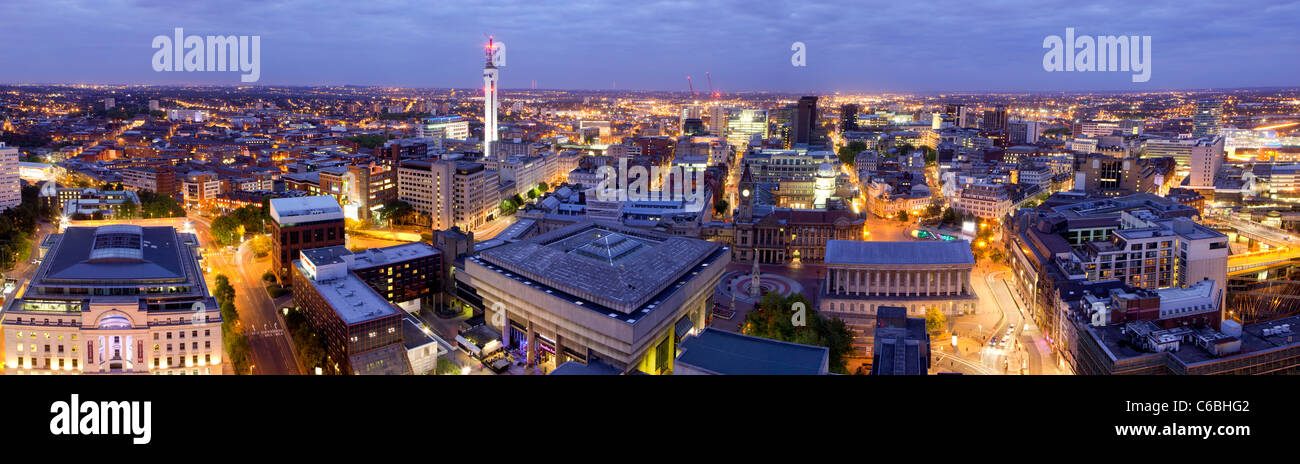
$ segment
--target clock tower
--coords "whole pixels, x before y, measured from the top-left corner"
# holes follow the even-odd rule
[[[736,222],[741,223],[753,223],[753,217],[754,196],[756,195],[755,187],[750,169],[748,164],[745,164],[742,176],[738,185],[739,197],[738,213],[736,218]]]

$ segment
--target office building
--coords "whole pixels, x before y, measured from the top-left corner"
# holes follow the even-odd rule
[[[1195,112],[1193,116],[1193,138],[1215,137],[1219,137],[1222,124],[1223,114],[1223,101],[1207,99],[1205,100],[1198,100],[1195,104]]]
[[[1151,194],[1135,194],[1111,199],[1071,193],[1052,195],[1037,209],[1019,209],[1005,230],[1012,286],[1047,337],[1059,343],[1066,323],[1054,309],[1061,288],[1084,283],[1118,282],[1132,287],[1153,290],[1194,285],[1202,281],[1227,282],[1228,236],[1193,221],[1200,215],[1195,208]],[[1217,306],[1222,307],[1225,296],[1219,293]]]
[[[411,368],[404,344],[403,314],[399,310],[356,275],[349,271],[349,255],[340,255],[326,250],[303,250],[293,262],[293,290],[294,300],[324,344],[328,358],[340,373],[362,375],[391,375],[410,374]]]
[[[340,261],[345,264],[346,270],[354,274],[387,301],[409,312],[416,313],[430,300],[431,295],[441,291],[441,251],[422,241],[403,244],[354,252],[342,245],[305,250],[300,253],[314,263]]]
[[[1216,137],[1199,139],[1191,150],[1188,166],[1190,170],[1187,187],[1193,189],[1212,189],[1218,176],[1225,159],[1224,139],[1221,135]]]
[[[794,144],[812,144],[818,122],[817,101],[817,96],[805,96],[800,98],[796,105],[794,119],[793,117],[792,138]]]
[[[6,147],[4,143],[0,141],[0,211],[18,206],[21,202],[21,195],[18,148],[14,147]]]
[[[1009,130],[1009,124],[1007,108],[1003,105],[997,105],[994,109],[984,111],[981,123],[981,129],[988,131],[1003,131],[1005,132]]]
[[[417,127],[417,138],[430,138],[439,140],[446,139],[464,140],[469,138],[470,134],[469,125],[468,121],[464,117],[458,116],[437,116],[423,119]]]
[[[854,131],[858,130],[858,119],[859,105],[855,104],[846,104],[841,106],[840,113],[840,131]]]
[[[484,164],[450,159],[436,160],[403,160],[398,169],[398,199],[409,203],[414,211],[425,216],[433,229],[438,230],[448,229],[454,226],[469,230],[475,229],[487,222],[488,217],[496,211],[500,200],[498,172],[484,168]]]
[[[760,143],[768,137],[768,112],[764,110],[745,109],[735,114],[727,122],[727,141],[739,151],[749,147],[755,138]]]
[[[270,214],[272,220],[269,225],[272,239],[272,265],[282,283],[286,283],[290,275],[291,264],[301,250],[341,245],[346,245],[345,220],[343,211],[334,197],[326,195],[317,196],[270,199]]]

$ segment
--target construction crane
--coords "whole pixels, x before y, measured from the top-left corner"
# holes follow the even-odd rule
[[[691,94],[693,97],[698,95],[693,89],[692,77],[688,75],[686,78],[687,79]]]
[[[714,90],[712,85],[710,73],[706,71],[706,78],[708,81],[709,86],[709,90],[711,98],[715,100],[719,98],[720,94]]]

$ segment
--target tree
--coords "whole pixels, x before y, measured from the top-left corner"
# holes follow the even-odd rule
[[[925,213],[925,217],[930,218],[938,217],[942,212],[943,208],[938,202],[932,203],[926,207]]]
[[[899,210],[896,216],[897,218],[900,222],[907,222],[909,218],[908,215],[907,211],[903,210]]]
[[[945,224],[956,225],[959,219],[957,213],[950,207],[946,207],[943,211],[941,220]]]
[[[929,307],[926,312],[925,322],[927,331],[933,334],[941,332],[946,325],[946,317],[937,307]]]
[[[748,313],[741,327],[744,334],[788,342],[828,347],[830,371],[847,375],[847,359],[852,353],[853,334],[842,320],[835,318],[827,319],[814,310],[807,300],[802,294],[796,293],[784,297],[776,293],[768,293],[763,296],[755,310]],[[796,325],[795,303],[802,303],[804,312],[801,325]]]
[[[388,136],[383,134],[365,134],[357,136],[347,138],[347,140],[351,141],[364,148],[373,149],[382,145],[388,140]]]
[[[728,210],[729,206],[728,202],[724,199],[718,199],[714,204],[714,211],[716,215],[724,215]]]
[[[910,154],[911,152],[915,150],[915,147],[908,143],[904,142],[895,145],[894,150],[896,154],[901,156]]]
[[[139,205],[129,198],[126,198],[119,208],[119,217],[126,219],[135,218],[139,213]]]
[[[867,149],[865,142],[861,141],[853,141],[839,148],[837,154],[842,164],[853,167],[856,156]]]
[[[538,195],[536,190],[530,190],[526,193],[529,199],[533,199],[537,198]]]
[[[541,192],[545,192],[549,191],[549,186],[547,182],[540,182],[537,187],[537,190]]]
[[[933,148],[923,144],[920,148],[923,152],[927,167],[937,164],[937,151]]]
[[[511,215],[516,212],[518,207],[512,199],[507,199],[500,202],[499,208],[503,215]]]
[[[146,190],[140,190],[137,194],[141,202],[141,215],[145,218],[183,217],[187,214],[185,210],[171,195],[162,195]]]
[[[989,253],[989,260],[995,264],[1002,264],[1006,257],[1006,254],[1002,250],[998,248],[993,248]]]
[[[412,206],[407,202],[399,200],[395,200],[384,203],[377,214],[382,220],[390,222],[398,221],[403,219],[413,212]]]
[[[218,217],[212,221],[210,228],[210,233],[217,244],[221,246],[227,246],[239,241],[242,237],[241,226],[234,217],[228,215],[224,215]]]
[[[249,242],[250,248],[256,257],[260,258],[269,255],[272,249],[272,244],[270,239],[268,236],[259,234],[253,237]]]

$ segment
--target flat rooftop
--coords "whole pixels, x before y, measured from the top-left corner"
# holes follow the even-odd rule
[[[172,227],[146,227],[123,225],[111,225],[98,227],[69,227],[58,239],[46,260],[50,264],[35,277],[39,280],[82,281],[91,284],[107,279],[118,280],[165,280],[178,281],[187,279],[182,262],[182,254],[190,251],[182,249],[181,238]]]
[[[1296,331],[1300,330],[1300,316],[1292,316],[1281,319],[1251,324],[1243,327],[1240,337],[1241,347],[1239,352],[1223,356],[1217,356],[1191,343],[1183,342],[1179,350],[1167,353],[1185,365],[1191,366],[1200,363],[1212,361],[1219,361],[1266,350],[1294,345],[1300,341],[1295,338]],[[1128,343],[1122,333],[1120,324],[1101,327],[1088,327],[1093,339],[1106,348],[1113,360],[1119,360],[1158,354],[1138,350]],[[1265,336],[1262,331],[1288,323],[1292,329],[1288,332],[1278,333]]]
[[[832,264],[882,265],[974,265],[974,258],[970,248],[970,242],[965,240],[943,241],[873,241],[827,240],[825,263]]]
[[[725,249],[717,243],[695,239],[657,234],[607,223],[585,221],[526,240],[504,245],[482,252],[477,259],[491,270],[504,273],[508,277],[530,280],[576,298],[575,302],[585,300],[629,315],[670,287],[680,287],[693,277],[692,270],[706,261],[716,259],[718,252]]]
[[[824,347],[798,344],[750,336],[707,327],[697,335],[683,340],[679,349],[680,353],[675,362],[718,374],[731,375],[815,375],[827,373],[829,350]]]
[[[365,322],[397,314],[398,310],[390,303],[352,273],[348,272],[341,277],[325,280],[306,279],[326,301],[346,324],[351,325]],[[294,260],[293,265],[298,267],[304,276],[309,275],[302,267],[302,260]]]
[[[330,220],[344,220],[343,212],[338,202],[333,196],[324,195],[319,196],[276,198],[270,200],[270,216],[279,224],[307,222],[314,222]]]

